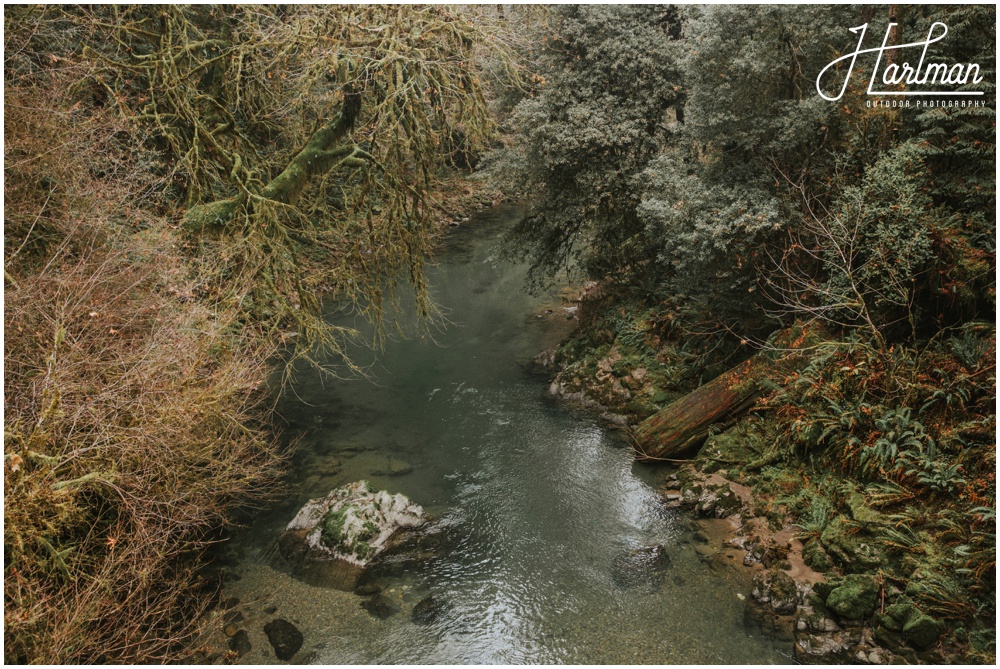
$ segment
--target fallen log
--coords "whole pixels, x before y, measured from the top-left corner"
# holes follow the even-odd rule
[[[753,406],[764,390],[763,382],[773,369],[773,363],[761,355],[756,355],[704,384],[685,396],[675,401],[641,423],[634,432],[635,442],[639,460],[671,459],[688,453],[701,444],[707,437],[711,426],[725,426],[731,424]]]

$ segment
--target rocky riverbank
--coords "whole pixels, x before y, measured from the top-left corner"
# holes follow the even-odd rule
[[[895,483],[872,484],[831,467],[814,469],[781,448],[785,419],[776,415],[766,396],[758,409],[724,432],[711,435],[690,460],[666,476],[662,491],[666,505],[684,508],[697,517],[713,543],[706,551],[740,549],[744,566],[754,571],[754,586],[746,598],[745,627],[789,643],[797,660],[814,663],[937,663],[987,661],[992,654],[991,630],[975,615],[970,593],[960,591],[955,574],[948,575],[945,556],[955,542],[978,540],[987,513],[965,530],[915,531],[906,525],[918,491]],[[626,318],[626,308],[588,305],[586,299],[578,305],[589,316],[563,347],[537,355],[533,367],[551,378],[549,393],[593,412],[630,432],[638,423],[714,375],[717,369],[693,367],[683,352],[688,342],[662,339],[643,325],[643,318]],[[908,413],[883,429],[885,439],[911,424]],[[926,524],[930,514],[912,519],[914,524]],[[931,496],[936,507],[942,498]]]
[[[705,474],[690,463],[665,476],[662,494],[668,507],[683,508],[696,518],[710,552],[734,547],[743,553],[742,566],[754,571],[753,588],[746,599],[744,622],[748,629],[790,644],[796,660],[805,663],[854,663],[877,664],[908,663],[946,663],[956,661],[960,648],[935,645],[943,630],[941,623],[922,613],[899,591],[894,592],[876,578],[862,574],[837,575],[818,571],[809,566],[803,543],[797,537],[797,528],[788,519],[776,529],[771,519],[753,515],[754,500],[750,489],[717,473]],[[897,603],[886,607],[887,598]],[[877,625],[869,620],[875,613]]]

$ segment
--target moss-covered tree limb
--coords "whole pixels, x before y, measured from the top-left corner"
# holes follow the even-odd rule
[[[287,205],[294,206],[303,190],[312,178],[325,174],[336,166],[360,166],[369,155],[354,144],[341,144],[351,131],[359,114],[361,105],[360,95],[350,92],[345,98],[340,111],[333,119],[315,132],[307,144],[292,160],[281,173],[267,184],[260,195],[265,199]],[[185,227],[192,232],[225,228],[233,218],[241,204],[247,201],[246,193],[235,197],[194,206],[189,209],[185,219]]]

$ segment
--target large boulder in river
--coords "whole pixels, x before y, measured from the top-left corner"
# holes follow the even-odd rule
[[[367,482],[359,481],[333,490],[326,497],[309,500],[287,526],[279,541],[280,552],[293,568],[295,575],[310,583],[351,591],[356,585],[359,577],[376,557],[399,541],[406,530],[422,526],[429,520],[423,509],[401,494],[392,495],[385,491],[369,491]]]

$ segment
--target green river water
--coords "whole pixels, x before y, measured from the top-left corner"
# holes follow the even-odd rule
[[[584,663],[784,663],[790,660],[769,641],[746,634],[742,624],[743,597],[749,590],[749,575],[719,559],[706,559],[684,514],[663,507],[655,489],[664,472],[635,462],[617,434],[592,417],[549,399],[546,380],[529,374],[524,366],[537,352],[552,347],[574,327],[555,296],[531,297],[523,291],[525,268],[494,261],[494,247],[500,233],[518,217],[517,208],[501,207],[481,214],[449,234],[438,265],[428,270],[434,300],[444,308],[452,325],[430,337],[413,336],[390,341],[370,367],[370,380],[329,381],[303,369],[278,405],[287,437],[300,437],[286,497],[239,532],[220,550],[219,564],[229,575],[223,595],[238,598],[236,627],[246,630],[252,648],[240,662],[276,662],[261,626],[277,616],[290,621],[302,631],[305,641],[294,663]],[[303,502],[360,478],[419,503],[456,537],[449,550],[392,579],[385,594],[399,604],[400,612],[382,621],[362,609],[358,595],[306,584],[290,576],[274,548],[276,538]],[[615,559],[636,547],[663,544],[673,565],[657,583],[622,583],[614,578]],[[448,603],[448,611],[428,626],[412,622],[409,609],[428,594]]]

